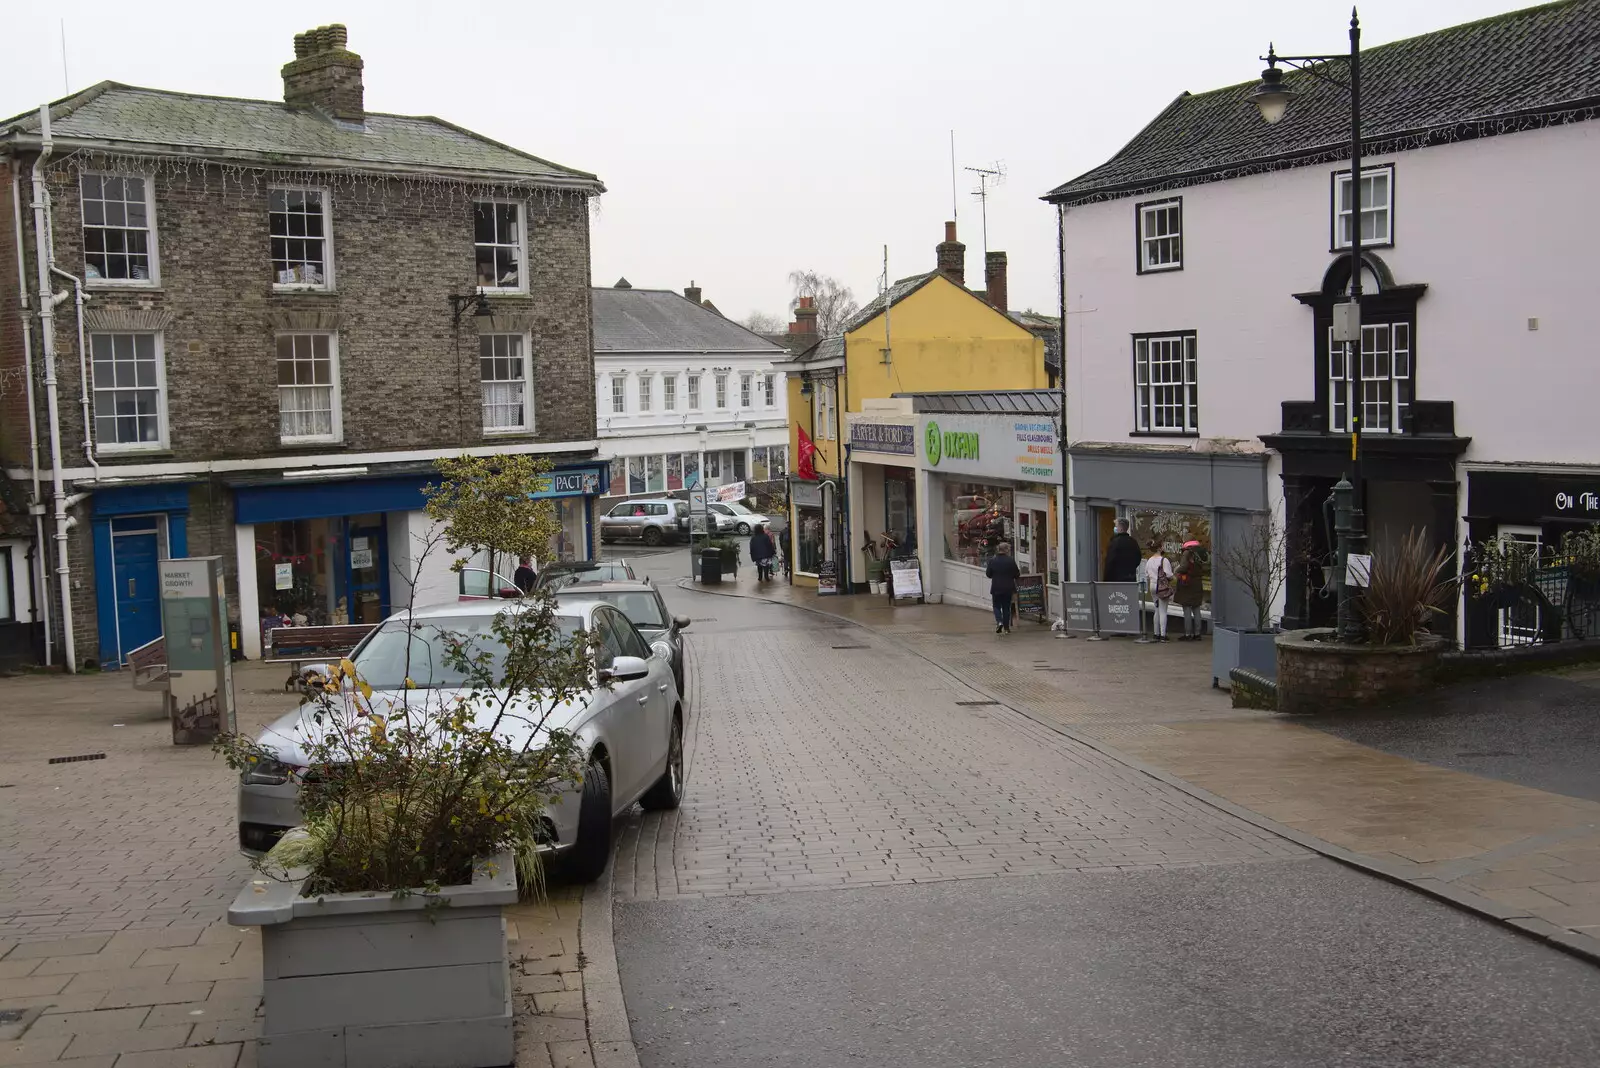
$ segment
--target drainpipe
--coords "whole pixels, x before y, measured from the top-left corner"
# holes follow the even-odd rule
[[[46,667],[53,663],[53,637],[48,582],[45,560],[48,554],[42,507],[37,408],[34,386],[32,331],[29,323],[31,307],[26,278],[25,245],[22,222],[20,169],[12,169],[12,202],[13,206],[19,304],[19,320],[22,326],[25,373],[25,393],[28,412],[29,454],[31,473],[31,494],[29,503],[35,529],[35,544],[30,553],[30,583],[33,616],[42,616],[44,642],[43,659]]]
[[[86,460],[94,472],[93,479],[97,484],[100,477],[100,469],[96,459],[93,437],[93,425],[90,401],[91,372],[85,342],[85,329],[84,306],[89,298],[84,295],[82,281],[74,275],[53,266],[50,271],[59,278],[69,281],[74,287],[77,333],[77,348],[80,365],[80,400],[84,438],[83,443]]]
[[[54,307],[66,299],[66,294],[53,295],[50,280],[52,253],[48,239],[47,197],[43,168],[53,152],[48,104],[40,107],[41,147],[32,169],[32,199],[38,275],[38,296],[44,378],[50,439],[51,481],[57,555],[57,583],[60,596],[63,656],[67,672],[76,673],[76,658],[71,597],[67,510],[62,468],[61,432],[54,338]]]

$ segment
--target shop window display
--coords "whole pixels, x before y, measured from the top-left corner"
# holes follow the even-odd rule
[[[1000,543],[1014,541],[1012,488],[979,483],[948,481],[944,483],[943,524],[944,555],[946,559],[977,567],[985,566]]]
[[[825,556],[825,538],[826,532],[823,510],[819,507],[800,506],[796,510],[798,523],[796,533],[796,570],[809,574],[816,574]]]
[[[1152,510],[1135,510],[1128,513],[1130,531],[1143,551],[1151,539],[1159,540],[1167,557],[1176,562],[1182,552],[1182,546],[1189,541],[1198,541],[1206,569],[1204,581],[1205,600],[1209,602],[1212,585],[1210,517],[1208,513]]]

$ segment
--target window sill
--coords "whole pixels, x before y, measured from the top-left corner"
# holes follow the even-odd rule
[[[97,445],[95,451],[97,460],[102,461],[155,458],[160,459],[176,456],[168,444],[150,447],[128,446],[118,446],[106,447]]]
[[[1146,275],[1178,272],[1183,270],[1183,263],[1178,264],[1155,266],[1144,266],[1136,268],[1136,273],[1141,276]]]
[[[340,439],[310,439],[298,438],[296,439],[280,439],[280,448],[287,450],[302,451],[336,449],[344,449],[350,447]]]
[[[114,292],[119,291],[148,292],[163,292],[163,288],[159,282],[129,281],[122,281],[102,279],[85,279],[84,288],[91,291]]]
[[[489,429],[485,428],[482,432],[485,439],[530,438],[537,437],[537,431],[530,428],[507,428]]]
[[[1136,430],[1128,432],[1130,437],[1152,438],[1199,438],[1201,434],[1197,431],[1170,431],[1166,430],[1154,431],[1140,431]]]
[[[1369,242],[1364,240],[1362,244],[1363,253],[1378,249],[1389,249],[1394,247],[1394,242],[1392,238],[1382,242]],[[1333,247],[1329,249],[1330,254],[1348,254],[1352,247],[1347,244],[1342,246]]]
[[[479,287],[478,294],[485,297],[498,299],[511,298],[518,298],[527,299],[531,296],[527,289],[488,289]]]
[[[272,287],[272,293],[276,295],[317,295],[338,296],[337,290],[331,287],[304,285],[279,284],[274,283]]]

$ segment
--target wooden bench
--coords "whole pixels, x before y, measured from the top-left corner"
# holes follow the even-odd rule
[[[275,627],[267,631],[263,637],[263,661],[271,663],[287,663],[291,665],[290,672],[285,684],[286,691],[298,685],[301,665],[308,662],[334,660],[347,656],[377,625],[373,624],[342,624],[315,626]]]
[[[150,642],[126,654],[126,666],[131,672],[134,689],[165,692],[168,681],[168,667],[163,636]]]

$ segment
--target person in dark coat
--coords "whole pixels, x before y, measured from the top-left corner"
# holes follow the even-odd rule
[[[524,594],[531,593],[538,579],[530,557],[524,556],[519,559],[519,565],[513,574],[513,581],[516,587]]]
[[[1115,532],[1107,544],[1103,572],[1103,580],[1109,582],[1135,582],[1142,559],[1142,554],[1136,541],[1129,533],[1129,521],[1123,517],[1115,521]]]
[[[991,584],[991,594],[997,634],[1010,632],[1013,614],[1013,603],[1020,574],[1018,566],[1010,554],[1010,545],[1001,541],[996,547],[996,553],[986,564],[986,574]]]
[[[749,546],[750,555],[757,568],[758,580],[764,581],[771,577],[772,563],[776,556],[776,548],[772,537],[764,525],[757,525],[750,539]]]
[[[1179,641],[1200,641],[1203,637],[1203,623],[1200,612],[1204,597],[1204,581],[1206,566],[1202,548],[1198,541],[1191,540],[1184,543],[1175,572],[1175,584],[1174,601],[1184,609],[1184,634],[1180,636]]]

